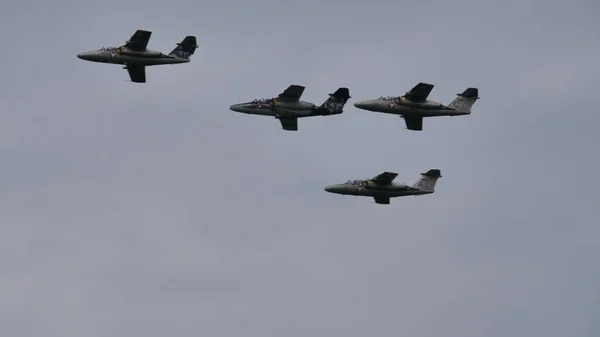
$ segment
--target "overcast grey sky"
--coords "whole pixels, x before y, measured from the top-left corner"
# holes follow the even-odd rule
[[[0,325],[3,337],[207,336],[214,337],[398,337],[600,336],[600,224],[597,217],[600,128],[598,88],[600,84],[600,5],[595,1],[336,1],[25,1],[7,0],[0,11],[0,32],[4,50],[0,91]],[[478,86],[481,97],[470,116],[426,119],[423,132],[407,131],[401,118],[354,109],[353,102],[385,95],[402,95],[420,81],[436,84],[429,98],[447,103],[468,86]],[[137,28],[153,31],[149,48],[168,52],[186,35],[196,35],[200,46],[189,64],[147,68],[147,84],[132,84],[122,67],[77,60],[76,53],[124,43]],[[298,132],[284,132],[275,119],[230,112],[230,104],[276,95],[292,83],[306,86],[303,99],[320,104],[337,87],[348,86],[352,97],[343,115],[301,119]],[[393,199],[390,206],[375,205],[370,199],[329,194],[322,187],[354,178],[368,178],[387,170],[398,172],[398,182],[414,183],[422,171],[439,167],[443,174],[433,195]]]

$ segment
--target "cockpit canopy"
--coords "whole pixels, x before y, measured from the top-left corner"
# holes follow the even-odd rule
[[[385,96],[382,96],[378,98],[378,100],[387,101],[393,101],[398,97],[394,96],[389,96],[383,97]]]
[[[273,98],[262,98],[260,99],[255,99],[251,102],[254,103],[269,103],[273,101]]]
[[[104,47],[99,50],[101,51],[116,51],[122,47]]]
[[[344,184],[349,185],[359,185],[362,181],[363,183],[364,179],[356,179],[352,180],[349,180]]]

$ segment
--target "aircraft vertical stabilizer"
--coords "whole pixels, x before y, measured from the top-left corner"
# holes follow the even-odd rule
[[[186,36],[181,43],[177,43],[177,47],[168,55],[175,56],[188,59],[194,54],[196,48],[198,48],[197,42],[195,36]]]
[[[478,96],[478,88],[468,88],[462,93],[457,95],[456,99],[455,99],[447,106],[458,111],[466,112],[471,113],[471,108],[479,97]]]
[[[321,108],[325,108],[329,109],[334,112],[342,112],[344,106],[350,97],[348,88],[338,88],[333,94],[329,94],[330,97],[321,105]]]
[[[440,169],[431,169],[425,173],[421,173],[421,177],[412,187],[427,191],[434,191],[434,189],[438,179],[442,177]]]

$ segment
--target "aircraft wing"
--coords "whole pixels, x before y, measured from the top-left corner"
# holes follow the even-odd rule
[[[137,30],[126,43],[126,47],[131,50],[136,51],[142,51],[146,50],[146,48],[152,33],[150,31],[142,30]]]
[[[423,117],[421,116],[403,116],[406,124],[407,129],[411,130],[422,131],[423,125]]]
[[[293,131],[297,131],[298,129],[298,122],[297,118],[280,118],[282,117],[278,118],[284,130]]]
[[[375,203],[380,204],[390,204],[390,198],[388,197],[376,196],[378,197],[374,197]]]
[[[278,97],[278,101],[287,102],[295,102],[299,101],[299,100],[302,95],[305,88],[304,86],[296,85],[291,85],[281,93]]]
[[[372,181],[378,184],[379,185],[387,185],[391,184],[398,174],[393,172],[383,172],[372,179]]]
[[[141,83],[146,83],[145,66],[133,66],[129,65],[124,68],[128,71],[131,80],[132,82]]]
[[[426,83],[421,82],[415,86],[408,92],[406,93],[404,97],[411,101],[416,103],[420,103],[425,101],[432,90],[434,86],[434,85]]]

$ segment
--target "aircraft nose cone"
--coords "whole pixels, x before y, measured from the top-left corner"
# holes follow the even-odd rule
[[[336,186],[337,185],[329,185],[324,188],[325,191],[331,193],[336,193],[338,192]]]
[[[77,56],[79,59],[86,60],[90,60],[91,53],[89,52],[84,52],[77,54]]]
[[[367,107],[367,103],[364,101],[358,101],[360,102],[355,102],[354,105],[356,108],[362,109],[366,109]]]
[[[230,110],[237,112],[243,112],[242,108],[241,110],[241,105],[239,104],[235,104],[230,106]]]

